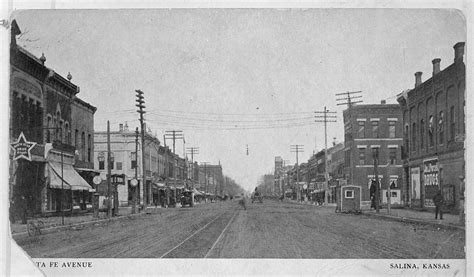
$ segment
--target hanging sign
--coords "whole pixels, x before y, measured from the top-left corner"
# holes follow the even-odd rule
[[[31,149],[37,144],[34,142],[28,142],[25,137],[22,131],[17,141],[13,143],[11,143],[11,146],[14,151],[13,156],[13,160],[21,159],[25,159],[29,161],[31,161]]]

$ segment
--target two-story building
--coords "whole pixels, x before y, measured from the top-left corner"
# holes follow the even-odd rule
[[[16,44],[16,36],[22,32],[14,19],[12,25],[10,52],[10,140],[12,144],[12,151],[10,157],[10,196],[11,206],[10,213],[13,220],[20,213],[23,218],[40,214],[85,210],[90,208],[92,185],[80,176],[75,167],[84,166],[82,157],[77,159],[79,145],[76,141],[79,136],[72,132],[74,126],[82,126],[81,130],[89,134],[93,133],[93,118],[96,108],[78,98],[79,87],[71,82],[72,75],[68,74],[67,79],[45,66],[46,58],[44,54],[39,58]],[[75,108],[81,106],[85,116],[81,118],[76,117]],[[87,142],[82,145],[87,148]]]
[[[405,173],[406,181],[409,185],[407,196],[410,204],[415,207],[434,207],[432,199],[436,192],[441,188],[445,201],[446,207],[453,210],[459,210],[460,188],[460,180],[465,174],[464,141],[466,132],[465,115],[465,65],[463,61],[464,47],[464,42],[460,42],[454,45],[454,62],[443,70],[440,70],[440,59],[434,59],[432,76],[422,83],[422,72],[415,73],[415,87],[398,95],[398,101],[403,111]]]

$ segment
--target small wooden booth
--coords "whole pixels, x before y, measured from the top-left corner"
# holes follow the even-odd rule
[[[337,205],[336,208],[336,212],[351,213],[361,213],[361,187],[353,185],[346,185],[344,186],[340,186],[336,187],[336,201]]]

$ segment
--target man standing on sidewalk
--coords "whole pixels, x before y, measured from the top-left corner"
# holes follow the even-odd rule
[[[439,218],[438,217],[438,212],[440,216],[440,220],[444,219],[443,218],[443,213],[442,209],[444,204],[444,200],[440,189],[439,189],[436,195],[433,197],[433,201],[435,205],[435,219]]]

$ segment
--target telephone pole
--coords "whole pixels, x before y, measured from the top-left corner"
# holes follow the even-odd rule
[[[290,152],[295,153],[296,153],[296,164],[297,178],[297,182],[298,192],[299,190],[299,163],[298,154],[304,152],[303,148],[304,146],[305,145],[300,145],[296,144],[298,145],[290,145]]]
[[[324,200],[326,205],[328,202],[328,183],[329,175],[328,170],[327,155],[328,157],[327,148],[327,123],[330,122],[336,122],[336,112],[332,112],[327,109],[325,105],[323,111],[316,111],[315,114],[315,118],[316,118],[315,122],[324,122],[325,142],[325,189],[324,187],[325,193],[325,198]]]
[[[192,185],[192,189],[194,189],[194,155],[200,154],[199,153],[199,148],[197,147],[188,147],[187,150],[186,154],[190,154],[191,155],[192,167],[191,179]]]
[[[112,215],[111,210],[112,212],[111,201],[111,155],[110,136],[110,123],[111,122],[107,121],[107,216],[109,217]]]
[[[354,104],[363,102],[362,98],[362,94],[361,96],[362,91],[354,91],[350,92],[347,92],[334,94],[337,96],[344,96],[341,98],[335,98],[337,99],[335,100],[340,102],[336,104],[338,105],[347,105],[348,108],[352,108],[350,107]]]
[[[137,111],[140,115],[140,119],[139,119],[141,127],[141,133],[142,155],[142,177],[143,199],[143,209],[145,210],[147,206],[148,193],[146,183],[146,172],[145,161],[146,163],[145,154],[145,140],[144,119],[144,115],[147,111],[144,111],[145,107],[145,103],[143,94],[145,94],[140,90],[136,90],[136,95],[137,99],[136,100],[137,104],[135,105],[139,108]],[[137,156],[138,158],[138,154],[137,152]]]
[[[178,160],[176,159],[175,154],[175,141],[178,139],[184,139],[183,131],[179,130],[173,130],[169,131],[165,131],[165,140],[168,139],[172,139],[173,141],[173,153],[174,159],[173,163],[175,167],[175,170],[173,171],[174,179],[174,185],[176,188],[177,174]]]
[[[376,148],[372,148],[373,154],[374,165],[375,185],[375,201],[376,213],[380,213],[379,202],[380,202],[379,197],[380,199],[380,192],[378,174],[378,158],[379,156],[378,147]]]

